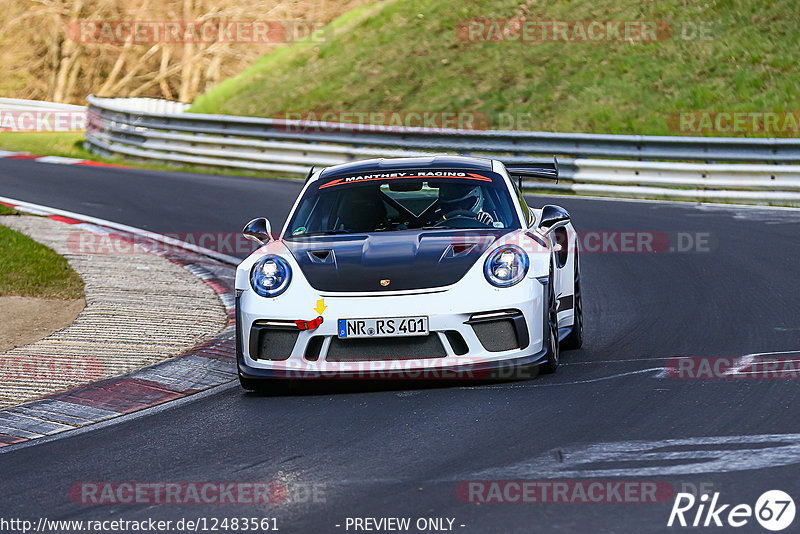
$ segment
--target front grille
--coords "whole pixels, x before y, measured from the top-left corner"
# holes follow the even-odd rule
[[[280,326],[262,326],[256,323],[251,330],[250,343],[250,354],[252,359],[257,360],[283,361],[289,358],[298,338],[299,332],[296,328],[292,328]]]
[[[502,319],[498,320],[485,321],[472,324],[472,327],[479,340],[486,350],[492,352],[500,352],[519,348],[519,343],[513,320],[509,319]]]
[[[332,338],[326,357],[326,361],[339,362],[423,359],[438,358],[446,357],[446,352],[439,338],[434,332],[429,335],[425,336],[349,339]]]

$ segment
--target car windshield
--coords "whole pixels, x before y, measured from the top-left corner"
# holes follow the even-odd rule
[[[316,182],[306,190],[287,228],[286,237],[427,229],[453,229],[476,228],[515,229],[520,227],[514,205],[502,178],[494,173],[470,173],[468,178],[437,177],[448,172],[432,171],[408,171],[402,172],[330,179]]]

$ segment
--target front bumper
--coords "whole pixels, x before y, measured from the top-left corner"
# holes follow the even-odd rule
[[[296,300],[272,302],[246,290],[236,298],[236,336],[239,375],[247,379],[303,379],[326,378],[361,379],[387,378],[466,379],[511,378],[519,368],[529,369],[544,360],[546,349],[543,343],[542,285],[534,279],[529,279],[512,288],[484,290],[484,294],[450,290],[403,296],[325,296],[324,321],[315,329],[297,331],[293,339],[269,359],[264,359],[259,351],[258,330],[263,321],[278,321],[290,324],[295,321],[309,321],[314,313],[308,304],[304,306]],[[367,349],[363,355],[341,358],[342,348],[355,340],[338,340],[337,320],[345,318],[401,317],[428,315],[431,343],[419,348],[400,349],[393,356],[372,358]],[[499,319],[512,326],[495,332],[506,337],[505,342],[495,343],[492,339],[493,331],[484,329],[496,312]],[[426,353],[437,339],[439,348],[435,354]],[[396,345],[406,338],[384,338]],[[511,330],[514,334],[515,342],[509,340]],[[275,345],[266,344],[271,350]]]

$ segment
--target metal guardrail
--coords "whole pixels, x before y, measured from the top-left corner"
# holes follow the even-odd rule
[[[187,113],[184,105],[151,99],[107,99],[90,96],[86,146],[95,153],[179,164],[268,172],[306,174],[310,165],[330,165],[372,157],[394,157],[449,153],[495,157],[508,163],[528,162],[535,158],[559,155],[563,180],[559,184],[531,182],[525,184],[535,189],[615,196],[800,205],[800,167],[785,163],[800,163],[800,139],[681,137],[579,134],[537,132],[452,130],[363,125]]]
[[[124,109],[130,112],[137,112],[151,114],[177,114],[184,113],[191,105],[179,102],[153,98],[139,97],[104,98],[102,99],[90,96],[91,99],[110,103],[113,103],[114,107]]]

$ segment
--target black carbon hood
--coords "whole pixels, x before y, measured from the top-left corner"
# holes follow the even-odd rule
[[[285,243],[312,287],[320,291],[343,292],[371,292],[426,289],[452,285],[461,279],[493,242],[510,231],[506,229],[429,231],[403,231],[379,233],[338,235],[324,238],[303,238],[287,239]]]

